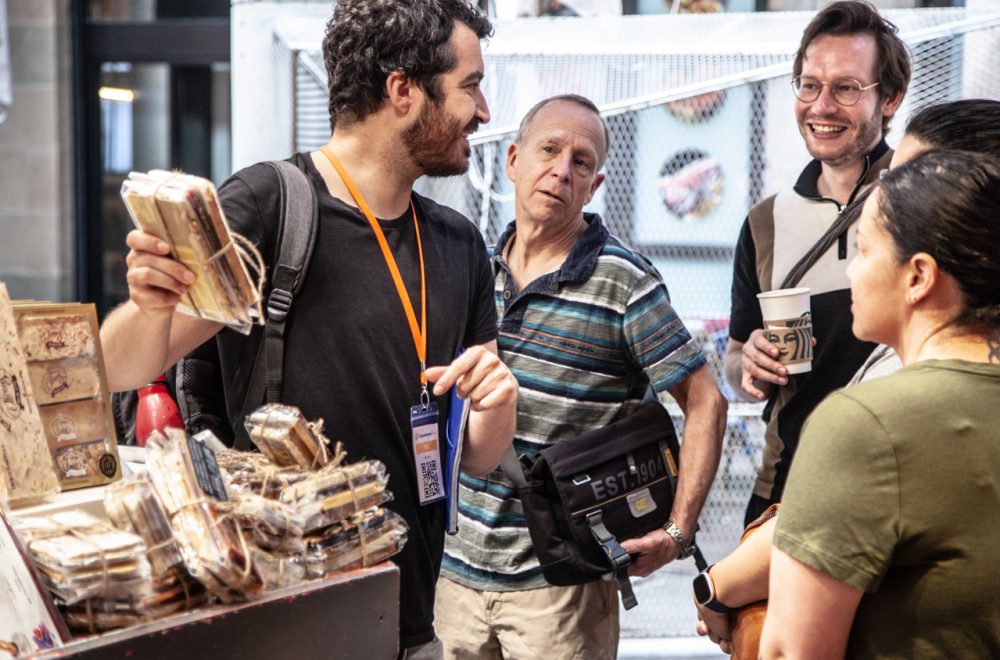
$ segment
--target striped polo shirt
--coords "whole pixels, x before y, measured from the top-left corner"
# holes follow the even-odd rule
[[[516,230],[512,221],[499,241],[493,256],[500,356],[520,383],[514,444],[516,453],[532,456],[542,448],[593,429],[603,427],[635,411],[651,383],[664,401],[670,397],[666,393],[706,361],[671,305],[666,286],[656,269],[643,257],[627,249],[607,231],[598,215],[584,214],[588,225],[560,269],[536,279],[519,292],[503,258],[503,249]],[[534,553],[518,496],[504,473],[499,469],[482,479],[460,474],[459,533],[446,539],[442,573],[449,579],[477,590],[510,591],[536,588],[547,585]]]

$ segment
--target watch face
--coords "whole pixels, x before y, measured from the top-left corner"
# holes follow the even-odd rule
[[[713,597],[712,590],[708,576],[704,573],[700,573],[693,579],[693,589],[696,599],[699,604],[704,605],[711,601]]]

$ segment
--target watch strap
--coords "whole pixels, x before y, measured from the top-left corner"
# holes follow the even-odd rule
[[[698,604],[712,611],[722,614],[729,614],[733,609],[729,607],[717,600],[716,592],[713,580],[709,572],[710,567],[697,575],[695,581],[702,581],[706,584],[709,597],[706,601],[697,600]],[[698,590],[695,588],[696,595]]]
[[[663,526],[664,531],[674,540],[678,548],[678,559],[683,559],[692,556],[695,550],[694,538],[688,540],[685,536],[683,532],[674,521],[668,520],[667,524]]]

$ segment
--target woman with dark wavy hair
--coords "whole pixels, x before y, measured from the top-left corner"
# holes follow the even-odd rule
[[[855,335],[894,347],[905,367],[896,373],[828,396],[807,421],[775,529],[771,561],[768,613],[761,642],[762,657],[1000,657],[1000,575],[994,567],[1000,534],[1000,445],[995,434],[1000,418],[1000,304],[1000,161],[962,151],[930,151],[882,177],[863,208],[858,233],[858,254],[849,266]]]
[[[947,148],[989,154],[1000,158],[1000,101],[988,99],[967,99],[927,106],[911,117],[907,124],[905,133],[894,153],[890,168],[907,162],[918,154],[933,148]],[[894,373],[901,365],[898,357],[890,347],[882,344],[875,349],[848,384],[852,385],[872,378]]]

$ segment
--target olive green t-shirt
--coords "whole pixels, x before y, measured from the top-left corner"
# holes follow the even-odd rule
[[[848,657],[909,658],[1000,658],[1000,366],[953,360],[926,360],[905,368],[895,374],[836,392],[826,399],[808,419],[790,474],[774,539],[775,546],[810,567],[864,591],[849,637]]]

